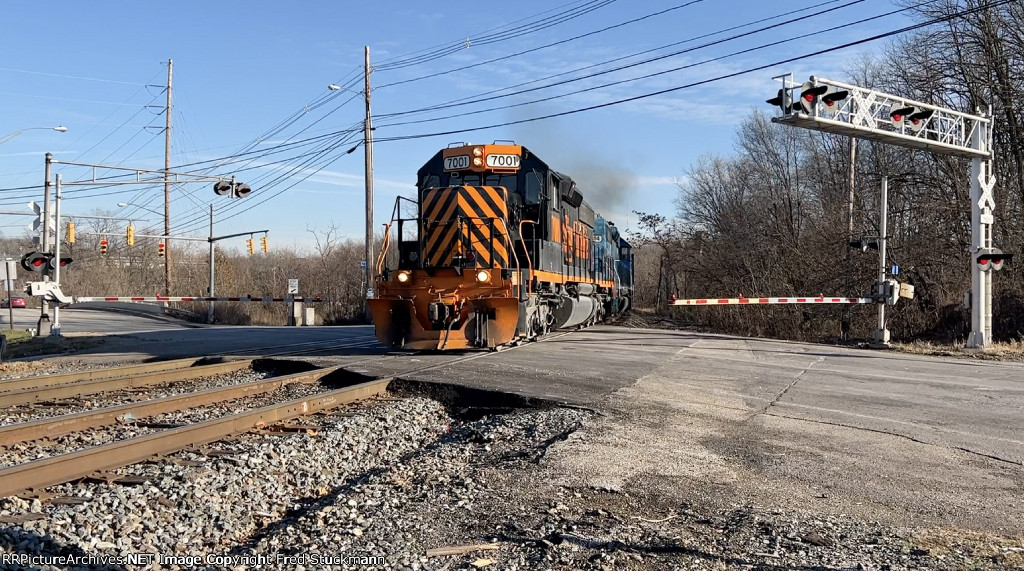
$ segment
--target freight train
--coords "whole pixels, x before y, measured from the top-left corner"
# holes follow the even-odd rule
[[[497,143],[480,145],[459,143],[437,152],[417,173],[417,200],[398,197],[375,268],[375,295],[368,299],[378,340],[391,346],[417,350],[495,348],[537,338],[552,330],[585,327],[628,310],[633,290],[633,253],[614,223],[599,216],[585,200],[584,193],[570,177],[555,171],[523,145]],[[397,257],[390,250],[392,241],[396,242]]]

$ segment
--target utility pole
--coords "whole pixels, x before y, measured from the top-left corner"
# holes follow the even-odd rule
[[[170,214],[170,180],[171,140],[172,104],[172,80],[173,60],[169,58],[167,79],[165,117],[165,146],[164,169],[164,234],[169,237],[171,233]],[[165,296],[171,296],[171,257],[169,240],[165,240],[164,272],[165,276]]]
[[[847,223],[848,235],[846,253],[846,295],[853,297],[853,277],[852,248],[851,243],[854,239],[854,212],[855,190],[855,180],[857,149],[857,139],[850,135],[850,152],[848,186]],[[844,310],[841,322],[841,338],[844,342],[849,340],[852,326],[852,306],[847,306]]]
[[[371,292],[374,261],[373,254],[374,229],[373,224],[373,166],[372,143],[372,129],[370,99],[370,63],[369,46],[365,46],[364,76],[365,82],[364,88],[365,98],[364,150],[365,156],[365,203],[366,209],[365,232],[365,278],[364,296],[369,299]],[[367,322],[370,322],[370,313],[364,301],[364,309]]]

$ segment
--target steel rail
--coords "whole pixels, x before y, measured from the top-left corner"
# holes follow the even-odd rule
[[[178,381],[232,372],[247,368],[251,365],[251,360],[246,359],[170,370],[94,379],[45,387],[34,387],[0,393],[0,407],[5,407],[42,401],[89,395],[113,390],[146,386],[172,381]]]
[[[116,424],[127,419],[139,419],[157,415],[271,392],[293,383],[313,383],[338,370],[342,367],[332,367],[220,387],[193,392],[134,402],[81,412],[29,421],[0,427],[0,446],[8,446],[12,444],[62,436],[81,430]]]
[[[42,375],[12,379],[0,379],[0,391],[9,391],[30,388],[39,388],[66,384],[93,379],[129,376],[160,371],[168,371],[188,368],[193,366],[202,359],[198,358],[181,359],[153,362],[119,367],[87,370],[58,374]]]
[[[14,466],[0,470],[0,497],[10,496],[29,490],[37,490],[84,477],[97,472],[136,463],[158,455],[176,452],[188,447],[209,443],[265,425],[330,410],[351,402],[377,395],[384,391],[392,378],[384,378],[320,394],[280,403],[187,426],[164,430],[159,432]]]

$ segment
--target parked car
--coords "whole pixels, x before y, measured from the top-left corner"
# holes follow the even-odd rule
[[[11,307],[20,308],[24,308],[27,306],[27,302],[26,298],[22,297],[13,297],[10,299],[4,298],[0,303],[0,308],[7,308]]]

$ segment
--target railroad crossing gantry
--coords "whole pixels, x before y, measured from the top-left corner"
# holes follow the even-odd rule
[[[968,114],[828,79],[812,76],[803,84],[794,83],[792,73],[772,78],[784,82],[777,96],[768,102],[781,108],[783,114],[771,120],[776,123],[859,138],[971,159],[970,186],[972,239],[971,244],[972,293],[971,300],[971,332],[966,344],[968,348],[983,348],[992,341],[992,270],[1013,255],[1003,253],[994,247],[992,236],[995,204],[992,192],[996,180],[991,156],[992,126],[990,117]]]

